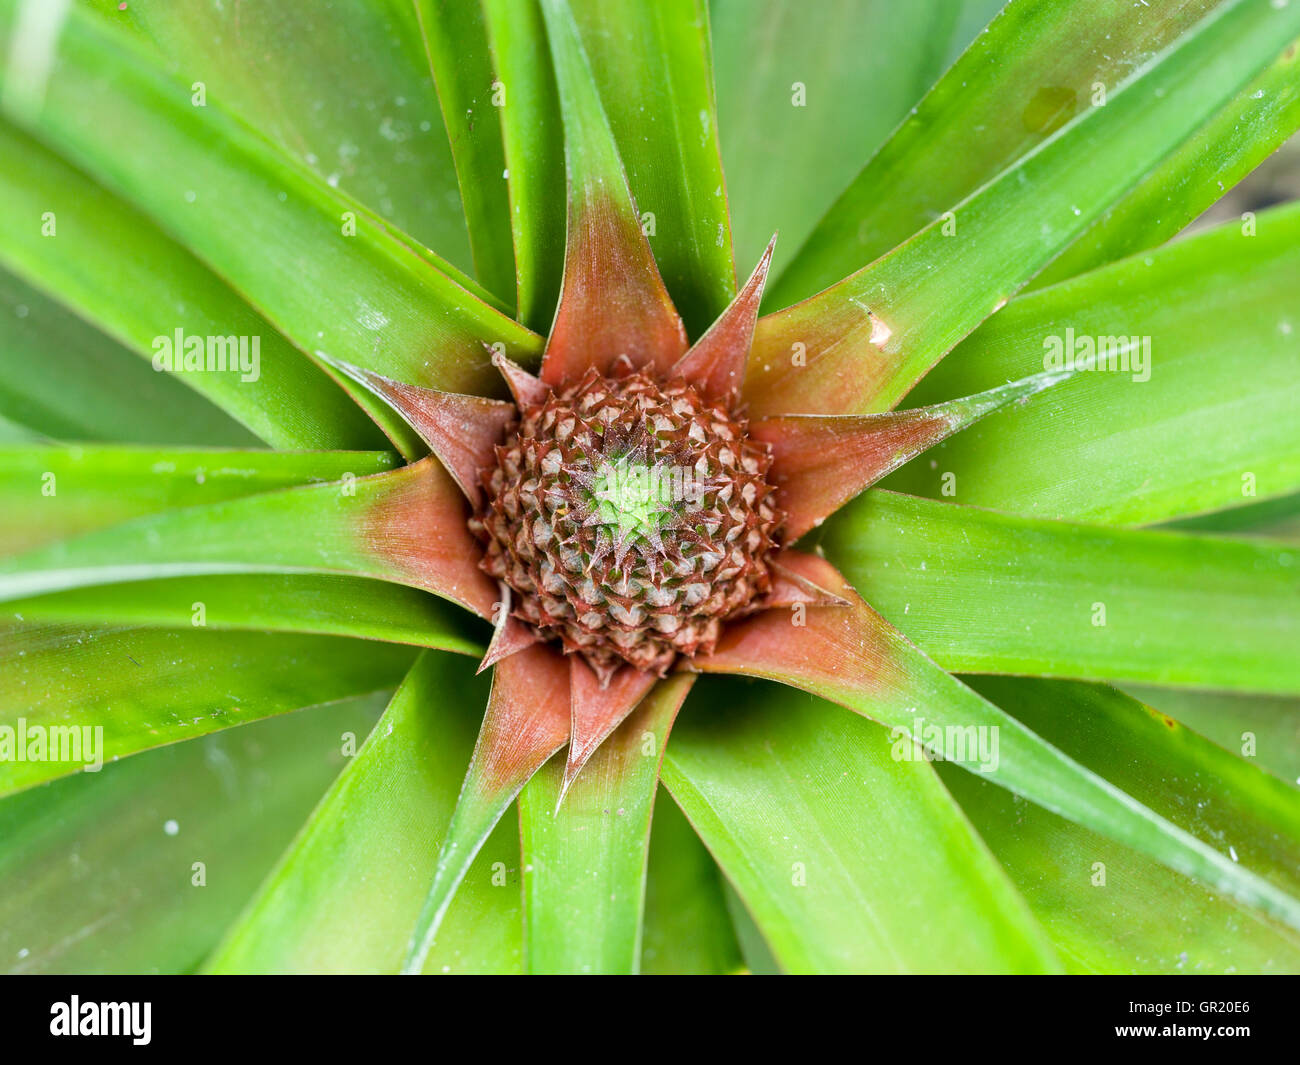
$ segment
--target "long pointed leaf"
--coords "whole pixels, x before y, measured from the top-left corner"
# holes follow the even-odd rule
[[[561,0],[541,0],[555,66],[564,125],[568,204],[564,275],[559,306],[547,343],[541,376],[551,386],[579,378],[590,367],[602,372],[622,354],[635,364],[666,373],[687,349],[685,330],[661,279],[629,191],[623,167],[570,11]]]
[[[0,245],[0,261],[149,363],[150,373],[165,369],[175,380],[207,398],[272,446],[283,448],[382,447],[383,437],[343,391],[242,300],[229,286],[134,208],[110,194],[8,123],[0,120],[0,151],[9,163],[0,173],[0,196],[31,223],[7,227]],[[184,350],[191,337],[204,345],[198,369],[184,370]],[[48,237],[38,219],[50,219],[54,230]],[[206,370],[209,349],[218,369]],[[207,340],[220,337],[221,347]]]
[[[412,669],[373,732],[332,787],[207,964],[208,972],[395,972],[423,900],[456,800],[457,791],[473,742],[475,724],[487,680],[473,678],[470,664],[428,653]],[[518,850],[511,824],[504,823],[485,846],[444,922],[435,952],[428,958],[427,971],[514,972],[520,969],[521,920],[518,887]]]
[[[758,414],[813,410],[825,413],[859,413],[891,407],[927,370],[1083,232],[1101,214],[1277,56],[1300,31],[1300,8],[1257,0],[1224,0],[1219,9],[1186,32],[1109,96],[1106,104],[1081,114],[1038,147],[889,254],[805,302],[760,320],[745,393]]]
[[[506,426],[519,415],[515,404],[479,396],[445,392],[399,382],[348,364],[337,364],[339,369],[391,406],[431,449],[471,503],[478,504],[481,498],[479,472],[494,465],[496,446],[501,442]]]
[[[500,343],[518,360],[535,356],[541,340],[483,302],[481,290],[348,197],[251,133],[210,99],[204,107],[192,106],[190,85],[170,78],[134,40],[78,7],[70,9],[55,43],[58,60],[45,83],[28,82],[24,69],[7,68],[1,97],[11,117],[141,208],[193,250],[306,354],[320,352],[407,381],[468,393],[492,387],[496,382],[482,345]],[[411,432],[383,405],[351,382],[341,382],[410,454],[420,450]],[[105,79],[115,86],[112,95],[98,90]],[[208,150],[214,139],[224,145],[220,154]],[[2,5],[12,23],[13,0]],[[231,226],[231,218],[248,219],[245,225]]]
[[[734,406],[743,383],[745,366],[749,355],[760,301],[776,240],[774,236],[755,269],[741,290],[671,371],[673,375],[680,374],[705,396]]]
[[[889,487],[999,510],[1127,524],[1159,521],[1220,507],[1231,507],[1300,490],[1300,426],[1292,415],[1300,401],[1300,376],[1296,372],[1300,325],[1294,295],[1300,268],[1300,210],[1292,206],[1262,213],[1247,231],[1235,223],[1016,300],[955,350],[908,396],[908,404],[924,404],[996,383],[1008,375],[1041,368],[1058,353],[1074,361],[1102,345],[1094,364],[1038,401],[981,424],[931,453],[932,464],[915,463],[888,482]],[[1236,355],[1248,351],[1248,373]]]
[[[160,748],[106,767],[101,773],[70,777],[0,801],[0,968],[12,973],[120,974],[181,973],[196,969],[345,763],[343,747],[350,735],[365,737],[382,709],[384,693],[249,724],[187,743]]]
[[[881,729],[821,701],[770,685],[702,683],[700,705],[682,715],[664,762],[665,783],[740,894],[785,971],[841,972],[1050,971],[1056,963],[1027,910],[926,763],[892,759],[889,738]]]
[[[137,517],[183,507],[238,498],[282,488],[373,474],[391,468],[394,458],[385,452],[318,453],[295,454],[251,451],[100,446],[96,447],[7,447],[0,449],[0,510],[5,520],[0,529],[0,550],[11,552]]]
[[[595,671],[577,654],[569,657],[571,688],[571,731],[561,789],[561,795],[579,774],[583,767],[602,743],[648,695],[655,686],[657,679],[654,674],[628,667],[614,671],[603,686]]]
[[[505,659],[495,667],[490,698],[468,770],[438,854],[427,896],[411,931],[402,962],[402,973],[421,972],[438,943],[442,925],[458,890],[482,846],[529,778],[567,741],[569,726],[569,669],[562,657],[550,647],[535,645]]]
[[[1013,403],[1022,402],[1068,378],[1070,370],[1040,373],[947,403],[900,412],[853,416],[792,415],[758,420],[751,427],[752,438],[767,445],[773,457],[771,478],[777,491],[777,500],[786,517],[783,532],[790,542],[798,539],[880,478],[946,438],[965,429],[991,413]]]
[[[521,854],[524,867],[525,937],[528,970],[535,973],[633,973],[639,971],[643,909],[650,827],[661,762],[672,724],[694,678],[680,674],[660,684],[600,747],[557,805],[565,780],[558,758],[537,773],[519,795]]]
[[[507,305],[514,305],[516,284],[504,149],[498,105],[492,98],[496,89],[483,10],[479,3],[442,0],[417,0],[414,4],[451,146],[478,280]]]
[[[420,589],[362,578],[307,574],[257,574],[253,575],[206,575],[87,587],[8,602],[0,611],[0,618],[98,625],[105,624],[179,628],[199,626],[214,630],[256,630],[356,637],[448,650],[478,658],[483,655],[485,635],[465,611]]]
[[[1294,652],[1300,633],[1300,584],[1295,546],[1162,532],[1122,530],[1021,518],[874,490],[852,503],[824,527],[824,548],[865,599],[947,669],[962,672],[1004,672],[1277,693],[1300,693],[1300,662]]]
[[[493,88],[505,93],[500,115],[516,267],[518,319],[536,332],[548,331],[554,316],[564,260],[565,222],[564,138],[556,85],[543,17],[538,0],[481,0],[497,81]]]
[[[721,313],[735,294],[735,266],[717,132],[706,0],[664,0],[650,5],[637,0],[568,0],[642,219],[651,219],[650,243],[666,286],[691,333],[698,334]]]
[[[279,491],[142,517],[0,561],[0,600],[90,585],[185,575],[244,573],[334,573],[375,578],[427,589],[488,617],[498,594],[495,584],[477,567],[478,548],[464,521],[464,501],[453,481],[431,457],[414,465],[380,475]]]
[[[713,654],[693,661],[700,670],[743,674],[777,680],[839,703],[891,728],[894,758],[943,757],[1051,811],[1123,843],[1300,930],[1300,899],[1234,861],[1231,855],[1206,844],[1075,761],[935,665],[859,598],[851,607],[811,610],[802,628],[772,612],[731,627]],[[824,560],[804,559],[808,570],[825,586],[833,587],[836,575]],[[854,597],[851,588],[844,582],[834,589],[847,598]]]
[[[0,675],[0,744],[10,747],[0,765],[0,794],[5,794],[160,745],[188,739],[299,708],[392,688],[415,657],[411,648],[328,637],[261,633],[226,633],[128,628],[93,630],[70,626],[5,624],[0,627],[0,656],[7,665]]]

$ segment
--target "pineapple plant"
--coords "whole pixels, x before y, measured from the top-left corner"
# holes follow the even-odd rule
[[[1300,970],[1300,548],[1297,544],[1300,212],[1287,202],[1199,219],[1300,127],[1300,4],[1279,0],[919,0],[906,6],[873,0],[385,0],[371,4],[6,0],[0,4],[0,123],[6,215],[0,238],[0,601],[0,959],[10,972],[1280,972]]]

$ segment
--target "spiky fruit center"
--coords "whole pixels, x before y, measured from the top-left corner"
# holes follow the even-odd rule
[[[485,501],[471,524],[485,544],[483,569],[512,588],[512,612],[546,638],[584,656],[603,680],[623,663],[662,674],[679,658],[712,650],[725,621],[754,607],[770,589],[769,561],[783,520],[767,478],[772,459],[766,447],[748,439],[746,423],[679,378],[662,383],[641,372],[606,378],[590,370],[581,380],[521,410],[518,424],[496,450],[496,465],[482,474]]]
[[[590,501],[602,524],[609,528],[616,541],[630,537],[640,540],[649,538],[671,520],[674,502],[671,482],[658,476],[658,468],[626,457],[613,462],[606,461],[596,469]]]

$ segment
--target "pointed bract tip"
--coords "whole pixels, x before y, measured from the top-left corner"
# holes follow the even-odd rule
[[[706,332],[673,366],[671,373],[683,377],[709,399],[731,401],[738,395],[743,383],[745,368],[753,340],[754,329],[776,239],[774,235],[749,279],[732,301]]]
[[[925,407],[865,415],[782,415],[751,422],[751,436],[771,448],[779,501],[786,515],[785,540],[791,544],[861,492],[904,463],[995,411],[1028,398],[1074,375],[1075,369],[1046,371],[972,395]]]
[[[746,292],[752,291],[755,301],[755,310],[761,301],[778,237],[775,231],[754,269],[749,279],[738,294],[737,299]]]
[[[961,426],[1011,404],[1022,404],[1034,396],[1075,376],[1077,372],[1075,367],[1054,370],[1047,370],[999,385],[982,392],[931,409],[942,410],[946,407],[952,412],[946,416],[952,424]]]
[[[485,346],[491,351],[491,364],[500,372],[517,404],[521,407],[539,404],[544,401],[550,390],[539,378],[525,370],[502,353],[497,346],[485,342]]]
[[[1031,395],[1063,382],[1075,376],[1077,372],[1076,368],[1072,367],[1058,370],[1049,370],[1026,378],[1020,383],[1033,386],[1027,389],[1026,394]],[[1008,382],[1012,384],[1016,382]]]
[[[797,563],[801,553],[788,550],[768,564],[772,574],[772,589],[761,605],[762,609],[789,607],[798,604],[820,607],[845,607],[850,605],[850,601],[837,593],[819,585],[790,567],[789,563],[793,560]]]
[[[595,667],[579,654],[570,656],[571,681],[570,694],[571,723],[564,789],[568,787],[610,734],[628,717],[658,680],[657,676],[628,665],[618,666],[608,672]]]
[[[557,817],[569,789],[576,778],[577,774],[580,770],[581,766],[576,767],[566,764],[566,766],[553,813]]]
[[[368,378],[372,375],[372,372],[320,350],[316,350],[313,355],[330,367],[374,392],[374,386]]]
[[[531,628],[521,623],[510,614],[510,594],[506,585],[500,583],[502,597],[497,608],[500,612],[501,618],[494,628],[494,633],[484,656],[476,670],[476,674],[483,672],[495,664],[539,642],[542,638]]]

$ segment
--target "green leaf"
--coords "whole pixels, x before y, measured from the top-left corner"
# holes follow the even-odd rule
[[[45,291],[135,355],[170,371],[174,363],[153,362],[156,355],[176,356],[177,330],[186,338],[200,338],[207,359],[208,336],[223,340],[210,348],[216,369],[175,372],[176,380],[204,396],[272,446],[284,448],[380,447],[384,438],[346,394],[249,307],[225,283],[153,225],[148,218],[99,187],[9,124],[0,120],[0,152],[13,163],[0,172],[0,194],[23,224],[9,226],[0,245],[0,261],[33,285]],[[145,376],[142,368],[128,365],[119,369],[131,382]],[[42,343],[42,359],[56,341],[52,336]],[[86,381],[73,381],[72,388],[86,388]],[[121,382],[109,394],[121,394]]]
[[[384,452],[277,453],[262,451],[167,449],[139,447],[8,447],[0,448],[0,508],[11,519],[0,533],[0,551],[11,552],[142,516],[195,505],[239,498],[282,488],[364,476],[392,468],[394,457]]]
[[[1300,426],[1292,414],[1300,403],[1300,320],[1294,310],[1295,277],[1300,276],[1300,210],[1293,206],[1260,214],[1248,236],[1235,223],[1017,299],[956,349],[907,398],[909,407],[968,393],[1044,367],[1057,356],[1087,357],[1086,345],[1115,344],[1113,360],[1102,351],[1096,366],[1028,404],[991,417],[901,470],[887,486],[916,494],[946,495],[961,503],[1040,516],[1076,518],[1120,524],[1155,522],[1300,490]],[[1249,373],[1236,356],[1249,352]]]
[[[564,765],[557,758],[537,772],[519,795],[527,967],[532,973],[636,973],[642,954],[641,932],[650,827],[662,756],[674,718],[693,678],[681,674],[658,685],[599,747],[566,793],[562,792]]]
[[[740,263],[755,262],[774,230],[779,230],[786,260],[799,246],[821,215],[963,47],[1000,7],[1003,0],[818,0],[815,16],[799,0],[714,0],[710,5],[721,143]]]
[[[661,786],[655,807],[651,830],[644,919],[641,972],[653,975],[676,975],[689,974],[722,975],[736,972],[743,965],[727,909],[723,880],[717,866],[670,795]]]
[[[1220,533],[1296,543],[1300,543],[1300,492],[1286,496],[1245,503],[1235,508],[1172,521],[1162,526],[1175,531]]]
[[[1300,693],[1300,662],[1294,652],[1300,633],[1300,553],[1292,546],[1153,531],[1121,530],[1016,517],[873,490],[846,507],[824,527],[823,546],[864,598],[949,671],[995,672],[1206,687],[1237,691]]]
[[[534,360],[542,341],[486,304],[478,286],[256,136],[211,100],[203,107],[192,106],[190,85],[167,77],[149,53],[127,35],[78,8],[71,9],[59,32],[48,81],[31,82],[28,68],[7,68],[1,99],[10,116],[175,234],[306,354],[321,353],[406,381],[464,393],[501,387],[482,345],[500,342],[515,361]],[[409,455],[424,451],[417,438],[391,410],[352,381],[340,382]],[[11,34],[14,0],[6,0],[8,21]]]
[[[733,886],[724,879],[723,884],[724,899],[733,932],[740,949],[745,967],[745,973],[749,975],[780,975],[782,970],[772,953],[771,949]]]
[[[1070,973],[1115,973],[1172,974],[1296,972],[1300,967],[1300,938],[1291,930],[1275,926],[1226,895],[1202,886],[1119,844],[1062,819],[966,772],[941,764],[939,773],[1028,903]]]
[[[1084,970],[1177,972],[1294,970],[1300,962],[1300,936],[1266,922],[1230,898],[1215,895],[1077,827],[967,781],[973,777],[953,772],[943,777],[1012,874],[1073,968]],[[1283,886],[1296,883],[1300,793],[1165,716],[1111,689],[1069,682],[1000,678],[971,678],[974,687],[1059,748],[1174,823]]]
[[[1047,741],[1155,812],[1294,894],[1300,886],[1300,792],[1165,715],[1109,687],[1064,681],[999,677],[970,678],[970,685]]]
[[[1006,171],[1013,177],[1037,153],[1083,132],[1091,120],[1119,123],[1110,112],[1124,87],[1171,59],[1210,20],[1233,8],[1235,0],[1204,0],[1174,5],[1133,4],[1130,0],[1097,0],[1085,5],[1058,0],[1008,4],[926,96],[840,196],[769,294],[769,306],[781,307],[810,296],[896,247]],[[1127,143],[1118,138],[1107,164],[1133,184],[1147,177],[1173,147],[1190,138],[1255,71],[1251,71],[1188,124],[1165,130],[1166,139],[1143,144],[1138,156],[1126,155]],[[1162,106],[1175,112],[1194,105],[1195,94],[1178,92]],[[1092,158],[1095,168],[1081,167],[1080,179],[1095,174],[1102,164],[1090,145],[1071,158]],[[1029,181],[1022,188],[1040,202],[1047,186]],[[1292,35],[1278,34],[1273,52],[1259,66],[1280,52]],[[1230,24],[1220,24],[1218,44],[1225,45]],[[1027,233],[1037,229],[1043,216],[1036,209]],[[1078,226],[1080,234],[1093,224],[1091,217]]]
[[[424,971],[439,947],[442,927],[458,892],[485,843],[528,779],[568,740],[570,713],[569,667],[565,658],[546,645],[532,645],[496,663],[488,704],[461,789],[439,849],[424,903],[412,928],[401,963],[401,971],[406,974]]]
[[[464,270],[470,266],[470,252],[451,156],[413,6],[405,0],[386,0],[373,4],[232,4],[193,0],[132,0],[124,10],[119,0],[80,0],[150,43],[159,60],[187,87],[201,80],[207,94],[329,183],[338,186]]]
[[[1300,126],[1300,81],[1296,67],[1296,45],[1293,41],[1280,58],[1244,89],[1186,142],[1139,182],[1051,265],[1033,280],[1032,287],[1043,287],[1156,245],[1174,236],[1280,147]]]
[[[466,612],[420,589],[362,578],[303,574],[260,574],[252,575],[210,575],[88,587],[9,602],[1,614],[28,620],[169,627],[192,626],[201,603],[203,625],[212,630],[246,629],[358,637],[442,649],[481,658],[485,650],[485,635]]]
[[[90,631],[77,626],[0,624],[0,655],[7,664],[0,676],[0,720],[14,749],[0,764],[0,796],[140,751],[304,707],[393,688],[415,655],[408,647],[327,637],[263,633],[211,633],[195,629],[179,631],[122,627]],[[41,751],[38,742],[45,747],[44,760],[32,760]]]
[[[451,478],[431,457],[414,465],[373,476],[305,486],[149,515],[0,560],[0,600],[93,585],[167,577],[241,573],[333,573],[386,580],[432,591],[489,617],[498,592],[477,564],[478,548],[464,521],[464,500]]]
[[[1207,737],[1224,748],[1258,765],[1290,784],[1300,786],[1300,699],[1182,690],[1125,684],[1126,692]]]
[[[424,897],[473,744],[478,714],[486,695],[486,678],[475,678],[468,664],[444,655],[426,654],[416,663],[366,743],[336,781],[205,968],[215,972],[396,972]],[[522,968],[518,840],[508,817],[488,840],[448,913],[424,971],[515,972]]]
[[[705,0],[663,0],[649,5],[641,0],[568,0],[636,203],[669,294],[692,335],[699,336],[722,313],[736,293],[736,276],[714,105],[708,19]],[[758,261],[761,245],[750,262]]]
[[[859,413],[891,407],[938,360],[1088,228],[1109,207],[1268,65],[1300,31],[1300,5],[1277,7],[1268,0],[1225,0],[1216,12],[1189,29],[1108,96],[1105,106],[1091,108],[892,252],[802,304],[759,320],[745,391],[756,413]],[[944,159],[962,158],[951,143],[943,145]],[[802,360],[790,357],[800,343],[805,348]],[[1132,4],[1122,0],[1126,17],[1132,17]]]
[[[460,193],[465,212],[478,280],[508,306],[514,304],[516,283],[504,149],[499,107],[494,101],[494,74],[483,9],[479,3],[442,0],[416,0],[414,5],[453,154]]]
[[[540,377],[552,387],[580,377],[590,367],[604,372],[618,357],[630,358],[634,366],[666,374],[688,349],[686,333],[660,275],[627,184],[624,168],[572,15],[564,0],[541,0],[555,69],[565,136],[567,220],[561,299],[548,337]]]
[[[943,757],[1085,827],[1092,828],[1300,930],[1300,899],[1174,824],[1050,744],[937,666],[864,603],[826,562],[806,555],[799,572],[847,601],[842,606],[811,608],[799,624],[772,610],[732,626],[712,654],[693,659],[696,669],[713,673],[735,673],[779,681],[836,702],[889,727],[896,762]]]
[[[115,974],[188,972],[196,968],[293,836],[345,761],[341,750],[349,734],[365,736],[382,708],[383,695],[342,702],[243,726],[188,743],[161,748],[104,768],[101,773],[69,777],[0,802],[0,969],[17,973]]]
[[[213,405],[169,375],[153,372],[123,347],[7,271],[0,271],[0,418],[45,437],[65,440],[242,447],[257,446],[257,438]]]
[[[1023,905],[926,762],[892,760],[888,735],[875,726],[816,699],[786,689],[733,682],[700,686],[700,709],[683,713],[664,761],[664,782],[739,892],[784,970],[798,972],[1051,971],[1055,960]]]
[[[554,316],[563,269],[566,219],[564,141],[556,84],[542,13],[537,0],[481,0],[497,82],[504,88],[506,103],[500,111],[516,268],[518,319],[536,332],[547,333]]]

